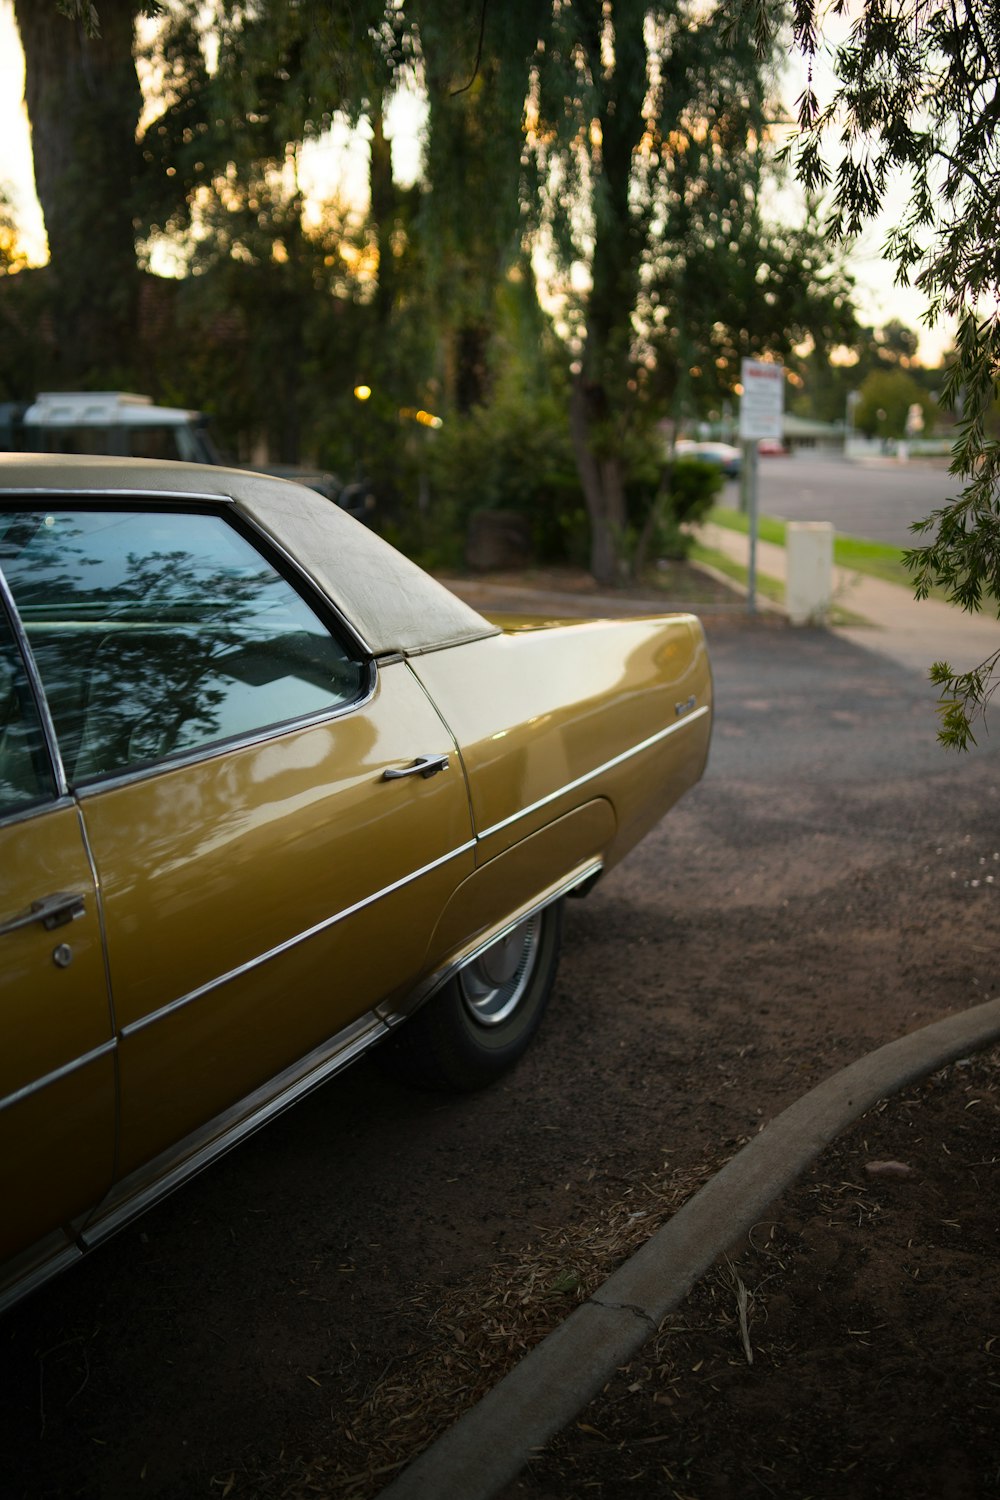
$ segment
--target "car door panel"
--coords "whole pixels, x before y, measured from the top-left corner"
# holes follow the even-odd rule
[[[473,865],[468,797],[455,745],[405,662],[384,666],[371,701],[336,718],[85,796],[85,817],[105,900],[112,986],[121,1036],[122,1087],[120,1173],[125,1174],[240,1098],[358,1017],[419,972],[434,927],[451,894]],[[419,754],[448,756],[449,766],[434,776],[383,780],[384,771],[408,767]]]
[[[107,1189],[112,1179],[115,1138],[115,1044],[107,988],[97,897],[75,805],[67,803],[0,826],[0,998],[4,1021],[4,1045],[0,1052],[0,1193],[3,1203],[18,1205],[17,1215],[0,1214],[0,1256],[10,1254],[89,1209]],[[3,931],[28,913],[32,904],[59,892],[82,896],[82,914],[49,930],[38,921]]]

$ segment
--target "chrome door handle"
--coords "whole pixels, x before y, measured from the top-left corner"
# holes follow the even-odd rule
[[[67,924],[85,915],[85,903],[83,894],[59,892],[35,901],[27,912],[0,924],[0,935],[5,935],[39,922],[48,930]]]
[[[417,775],[426,779],[449,767],[449,759],[447,754],[432,756],[418,756],[411,766],[403,768],[388,768],[383,773],[382,780],[392,780]]]

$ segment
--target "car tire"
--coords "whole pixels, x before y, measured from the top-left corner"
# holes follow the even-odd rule
[[[562,902],[557,902],[526,918],[460,970],[372,1054],[390,1074],[413,1086],[448,1092],[467,1092],[485,1087],[501,1076],[523,1055],[540,1024],[556,980],[562,932]]]

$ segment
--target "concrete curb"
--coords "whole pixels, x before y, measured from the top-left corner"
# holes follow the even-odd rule
[[[600,1288],[450,1429],[381,1492],[381,1500],[486,1500],[499,1495],[535,1452],[565,1427],[631,1357],[725,1250],[758,1222],[765,1211],[835,1137],[876,1102],[965,1055],[1000,1041],[1000,1000],[993,1000],[935,1023],[888,1044],[833,1075],[776,1117]]]

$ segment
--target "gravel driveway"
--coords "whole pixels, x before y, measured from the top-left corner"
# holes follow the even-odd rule
[[[537,1245],[561,1245],[565,1266],[597,1227],[629,1220],[633,1198],[695,1184],[771,1116],[828,1073],[882,1042],[993,993],[996,983],[1000,764],[990,743],[959,760],[936,747],[932,691],[916,675],[828,634],[724,619],[709,623],[719,705],[709,774],[621,868],[567,913],[568,944],[552,1009],[538,1043],[508,1081],[481,1095],[455,1102],[401,1092],[366,1062],[298,1107],[0,1323],[0,1424],[5,1496],[157,1497],[306,1495],[374,1493],[417,1442],[426,1442],[442,1388],[454,1406],[472,1394],[447,1329],[448,1307],[479,1297],[496,1267],[532,1267]],[[573,1304],[573,1278],[554,1276],[541,1289],[542,1316],[557,1320]]]

